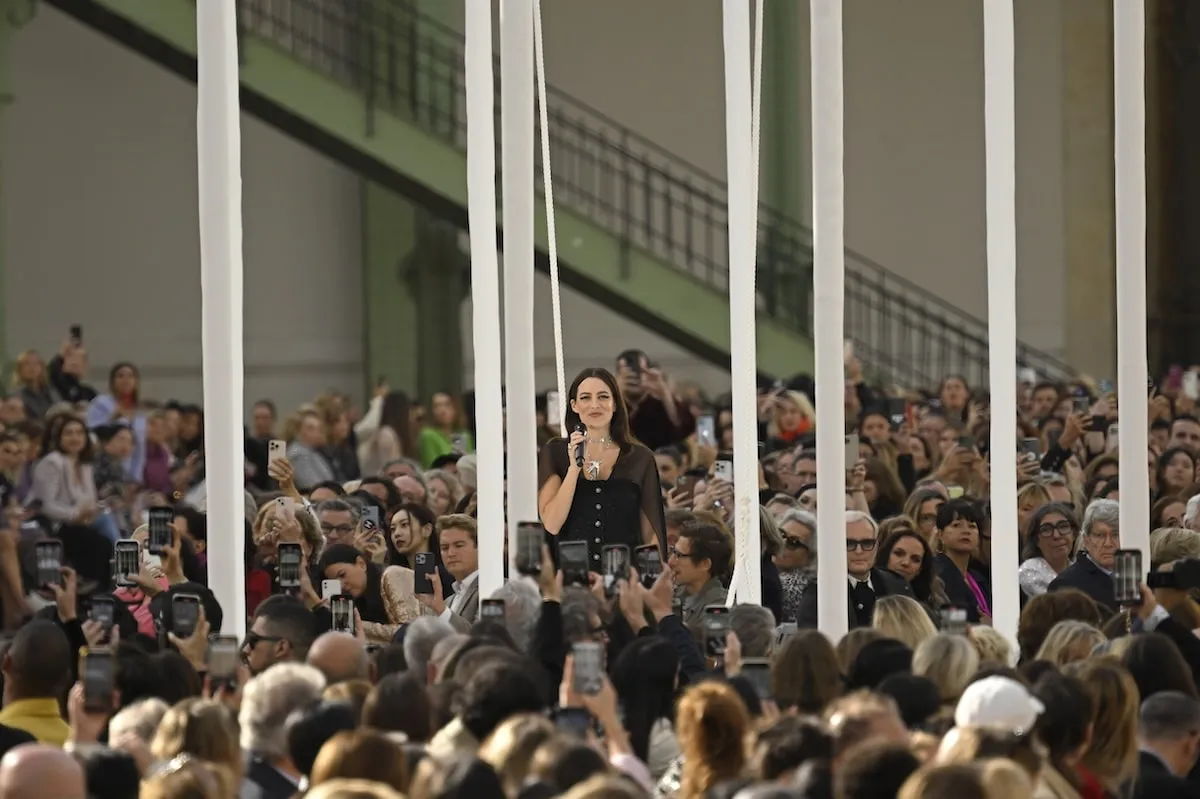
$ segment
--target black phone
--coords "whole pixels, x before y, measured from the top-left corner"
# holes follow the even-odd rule
[[[619,593],[618,583],[622,580],[628,580],[630,576],[630,552],[628,546],[621,544],[603,546],[601,555],[602,571],[606,596],[611,599]]]
[[[741,664],[741,673],[754,688],[756,694],[760,700],[768,700],[772,698],[772,692],[770,682],[770,660],[765,658],[744,658]]]
[[[69,328],[69,336],[72,343],[77,346],[81,345],[83,341],[82,325],[74,324]]]
[[[1115,554],[1112,576],[1115,599],[1120,606],[1140,606],[1142,602],[1141,586],[1145,579],[1142,567],[1142,551],[1134,549],[1120,549]]]
[[[730,629],[729,610],[725,605],[709,605],[704,608],[702,622],[705,652],[708,657],[724,657],[726,643],[726,637]]]
[[[63,552],[62,542],[57,540],[41,540],[35,544],[37,584],[39,588],[47,588],[56,584],[62,584]]]
[[[234,636],[214,636],[210,638],[207,657],[208,673],[211,680],[229,684],[236,680],[236,673],[240,660],[240,647],[238,639]]]
[[[1075,396],[1072,401],[1072,409],[1074,414],[1078,415],[1087,414],[1091,407],[1091,401],[1089,397],[1085,396]]]
[[[898,430],[905,422],[907,418],[907,401],[902,398],[889,398],[887,402],[887,410],[890,426],[893,431]]]
[[[103,628],[105,637],[109,635],[114,623],[114,598],[110,595],[96,595],[91,598],[89,608],[89,619],[97,623]]]
[[[575,692],[582,695],[594,695],[599,694],[603,686],[602,678],[604,669],[604,650],[601,644],[591,641],[574,643],[572,647],[574,674],[572,686]]]
[[[661,555],[657,544],[648,544],[637,547],[635,551],[635,563],[642,583],[648,588],[652,586],[662,573],[663,569]]]
[[[178,593],[171,598],[171,631],[177,638],[184,639],[191,637],[194,633],[199,620],[201,601],[197,594],[185,593]]]
[[[137,575],[141,569],[141,546],[138,541],[131,539],[123,539],[116,542],[114,549],[114,584],[120,587],[132,587],[136,585],[135,581],[130,579],[129,575]]]
[[[959,607],[945,607],[940,614],[940,631],[948,634],[959,635],[966,635],[968,630],[968,618],[966,609]]]
[[[1027,462],[1033,462],[1039,460],[1041,452],[1041,444],[1039,438],[1030,437],[1022,439],[1019,451],[1023,459]]]
[[[173,533],[170,526],[174,517],[174,510],[170,507],[151,507],[148,514],[148,526],[149,530],[148,543],[148,550],[153,554],[160,555],[173,544]]]
[[[957,442],[957,447],[965,449],[974,450],[976,443],[974,436],[968,435],[959,435]]]
[[[433,579],[440,579],[434,554],[430,552],[415,553],[414,560],[414,593],[428,595],[432,595],[434,590]]]
[[[555,713],[555,721],[558,731],[571,738],[586,739],[592,722],[588,709],[577,707],[560,707]]]
[[[330,600],[332,620],[331,630],[335,632],[343,632],[351,635],[355,635],[354,616],[354,607],[352,599],[344,595],[340,595]]]
[[[588,545],[586,541],[561,541],[558,545],[560,568],[563,574],[563,582],[564,586],[576,585],[585,587],[589,586],[588,571]]]
[[[379,509],[372,505],[364,506],[361,524],[364,530],[378,530],[380,525],[380,518]]]
[[[280,588],[289,589],[298,588],[301,584],[301,573],[303,558],[303,552],[300,544],[293,542],[283,542],[278,545],[278,580]]]
[[[115,681],[113,655],[109,649],[85,649],[81,650],[79,673],[83,689],[84,709],[90,713],[109,714],[114,710]]]
[[[529,521],[520,521],[517,526],[517,541],[516,566],[519,573],[524,575],[535,576],[541,573],[542,548],[545,540],[545,529],[539,522]]]
[[[481,600],[480,615],[480,619],[489,619],[503,622],[505,618],[505,601],[502,599],[489,598]]]

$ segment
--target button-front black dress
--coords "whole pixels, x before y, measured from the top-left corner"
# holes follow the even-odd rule
[[[660,551],[665,551],[665,518],[657,466],[652,451],[639,444],[632,444],[619,454],[608,479],[588,480],[581,474],[578,480],[570,511],[558,536],[549,536],[551,551],[557,564],[557,542],[582,540],[588,543],[591,568],[598,573],[601,569],[601,550],[604,545],[625,544],[632,549],[643,544],[642,517],[648,519],[658,539]],[[569,467],[567,439],[555,438],[542,447],[539,457],[539,488],[555,475],[564,480]]]

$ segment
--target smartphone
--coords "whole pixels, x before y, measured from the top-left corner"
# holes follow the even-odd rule
[[[715,422],[715,418],[711,415],[704,415],[697,418],[696,425],[697,445],[717,449],[717,442]]]
[[[1101,379],[1097,386],[1097,391],[1100,396],[1104,397],[1113,393],[1113,382],[1108,379]]]
[[[136,582],[130,579],[128,575],[137,575],[141,569],[141,547],[138,541],[131,539],[123,539],[116,542],[114,549],[114,584],[120,587],[131,587],[136,586]]]
[[[631,372],[636,376],[640,377],[642,370],[640,355],[634,353],[634,355],[623,357],[620,362]]]
[[[586,739],[591,726],[591,715],[585,708],[575,707],[559,707],[555,713],[555,723],[558,731],[569,737],[580,739]]]
[[[772,693],[770,683],[770,661],[766,658],[743,658],[741,665],[741,674],[753,687],[759,700],[768,700],[772,698]]]
[[[1041,454],[1041,444],[1038,438],[1031,437],[1023,438],[1019,450],[1024,461],[1029,462],[1034,462],[1038,460]]]
[[[690,501],[694,498],[697,478],[691,475],[683,475],[676,480],[675,491],[680,492],[688,499],[688,503],[690,506]]]
[[[209,677],[215,682],[230,683],[236,680],[237,667],[240,661],[240,647],[238,639],[234,636],[223,635],[210,637],[207,660]]]
[[[619,592],[618,581],[630,579],[630,551],[627,545],[617,544],[603,546],[601,554],[602,573],[606,598],[612,599],[617,596]]]
[[[860,447],[858,434],[847,434],[844,441],[845,447],[845,465],[847,470],[852,469],[858,461],[860,457],[859,452]]]
[[[53,585],[60,584],[63,578],[62,572],[63,564],[63,546],[60,540],[43,540],[37,542],[35,548],[37,569],[37,585],[41,588],[47,588]]]
[[[373,505],[368,505],[363,508],[363,513],[361,523],[363,530],[376,531],[380,528],[380,517],[379,508]]]
[[[280,588],[291,589],[301,587],[301,572],[303,557],[302,547],[299,543],[289,542],[283,542],[278,545],[278,580]]]
[[[114,598],[110,595],[96,595],[91,598],[89,609],[89,619],[97,623],[103,628],[105,637],[109,636],[114,623]]]
[[[798,624],[794,622],[784,622],[779,625],[776,630],[776,652],[787,642],[787,640],[798,633]]]
[[[1188,371],[1182,375],[1182,389],[1185,396],[1194,401],[1200,400],[1200,374],[1194,371]]]
[[[467,451],[467,437],[461,433],[451,434],[450,439],[453,452],[459,454],[465,454]]]
[[[286,458],[286,444],[285,440],[273,439],[268,442],[268,469],[276,463]]]
[[[713,466],[713,477],[729,483],[734,483],[733,465],[732,461],[726,460],[717,460]]]
[[[82,648],[80,658],[79,674],[83,689],[84,707],[89,713],[110,714],[114,709],[115,676],[112,652],[105,648],[90,649]]]
[[[170,507],[163,507],[150,507],[148,524],[149,530],[148,549],[151,553],[160,555],[165,551],[170,548],[173,542],[173,534],[170,526],[174,517],[174,510]]]
[[[1142,554],[1140,550],[1132,549],[1120,549],[1115,554],[1112,576],[1115,598],[1118,604],[1124,606],[1140,606],[1142,602],[1141,585],[1145,579],[1145,575],[1142,569]]]
[[[517,543],[516,564],[518,572],[525,575],[535,576],[541,573],[542,550],[545,540],[545,531],[540,522],[532,521],[520,521],[517,526]]]
[[[650,588],[662,573],[663,568],[660,550],[656,544],[648,544],[637,547],[635,551],[635,561],[639,576],[644,586]]]
[[[340,595],[331,600],[330,605],[332,617],[332,624],[331,629],[335,632],[343,632],[351,635],[355,634],[354,621],[354,607],[353,602],[348,596]]]
[[[957,440],[957,447],[973,451],[975,449],[976,443],[974,436],[970,435],[960,435]]]
[[[941,617],[940,630],[945,633],[959,635],[967,635],[967,613],[965,608],[957,607],[947,607],[941,611]]]
[[[1050,448],[1057,446],[1062,434],[1062,429],[1052,428],[1047,433],[1047,443]]]
[[[337,579],[322,579],[322,600],[327,601],[342,594],[341,581]]]
[[[185,593],[178,593],[173,596],[171,602],[171,616],[172,620],[171,631],[177,637],[183,639],[191,637],[194,633],[199,620],[201,598],[197,594]]]
[[[709,605],[704,608],[702,622],[702,629],[704,640],[704,647],[706,655],[710,657],[723,657],[725,650],[725,639],[730,629],[729,616],[729,609],[724,605]]]
[[[889,398],[887,404],[887,410],[890,424],[893,431],[898,430],[906,422],[908,414],[908,403],[902,398]]]
[[[1106,448],[1106,453],[1113,453],[1118,451],[1119,447],[1119,425],[1114,423],[1110,425],[1107,431]]]
[[[559,561],[560,569],[563,574],[563,586],[578,585],[586,588],[589,584],[588,575],[589,570],[588,557],[588,546],[586,541],[563,541],[558,544]]]
[[[1077,396],[1073,398],[1072,405],[1073,414],[1080,415],[1089,413],[1092,404],[1090,398],[1086,396]]]
[[[562,411],[561,396],[558,391],[551,391],[547,393],[546,412],[546,425],[552,430],[557,431],[561,430],[561,415]]]
[[[595,642],[580,642],[573,644],[572,649],[574,668],[573,689],[577,694],[586,695],[594,695],[599,694],[603,686],[604,654],[602,645]]]
[[[495,620],[503,623],[505,619],[505,600],[490,598],[481,600],[480,613],[480,618]]]
[[[432,580],[441,578],[437,572],[437,566],[434,554],[429,552],[414,554],[414,592],[420,594],[427,594],[432,595],[434,590]]]

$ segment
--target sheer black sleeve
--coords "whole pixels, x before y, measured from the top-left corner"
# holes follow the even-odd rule
[[[538,485],[540,490],[552,476],[556,476],[561,479],[565,477],[568,470],[567,451],[568,441],[560,437],[552,439],[542,446],[539,454]]]
[[[654,531],[664,558],[666,551],[666,536],[665,513],[660,480],[656,461],[652,453],[644,447],[638,447],[639,454],[644,462],[637,479],[641,487],[641,513],[649,522]]]

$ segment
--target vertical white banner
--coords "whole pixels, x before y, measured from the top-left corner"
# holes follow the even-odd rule
[[[836,643],[848,629],[847,562],[845,552],[845,505],[846,467],[844,433],[846,426],[844,402],[845,369],[844,358],[844,131],[843,0],[811,0],[811,56],[814,285],[814,333],[818,469],[818,551],[824,553],[818,560],[818,628]]]
[[[494,99],[491,4],[465,0],[465,53],[468,189],[468,215],[472,284],[474,364],[474,385],[476,397],[476,437],[478,464],[477,484],[479,535],[479,597],[486,598],[503,584],[505,523],[504,494],[504,424],[501,388],[502,378],[500,304],[497,239],[495,139],[494,132]]]
[[[205,412],[204,452],[206,481],[206,508],[209,521],[209,585],[224,612],[224,633],[245,636],[244,503],[243,279],[238,46],[234,0],[206,0],[197,4],[197,138],[201,271],[203,399]]]

